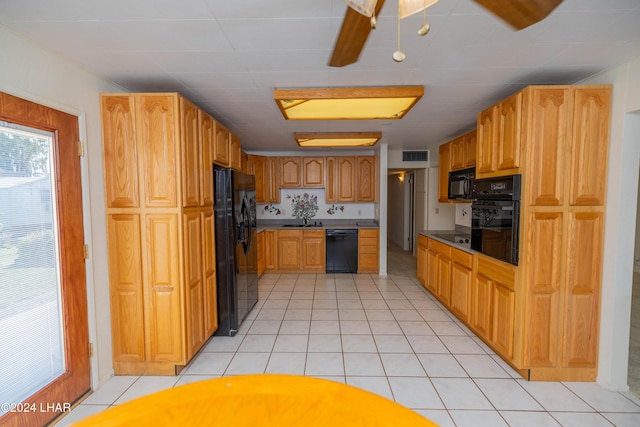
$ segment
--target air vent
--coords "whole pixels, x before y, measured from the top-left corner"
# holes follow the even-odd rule
[[[405,162],[424,161],[428,161],[428,157],[429,151],[403,151],[402,161]]]

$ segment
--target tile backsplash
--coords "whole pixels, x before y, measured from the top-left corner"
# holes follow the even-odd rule
[[[325,189],[281,189],[280,198],[280,203],[257,204],[257,219],[296,219],[292,214],[293,209],[291,203],[293,197],[307,193],[311,196],[317,196],[318,204],[318,210],[313,219],[374,219],[375,213],[375,203],[326,203],[326,198]]]

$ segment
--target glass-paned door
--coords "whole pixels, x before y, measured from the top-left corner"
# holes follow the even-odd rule
[[[65,372],[60,284],[60,265],[58,241],[57,212],[52,160],[52,133],[0,122],[0,343],[0,402],[21,402]],[[11,410],[11,406],[3,405],[0,409],[0,415]]]
[[[0,426],[43,426],[68,411],[73,403],[90,390],[90,363],[81,170],[78,117],[0,92]]]

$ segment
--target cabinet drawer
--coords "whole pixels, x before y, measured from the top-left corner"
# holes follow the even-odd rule
[[[303,238],[324,238],[325,236],[325,231],[323,230],[306,230],[304,231],[303,232]]]
[[[429,238],[425,236],[420,234],[419,236],[418,234],[418,246],[427,247],[428,247]]]
[[[377,239],[378,235],[378,230],[376,229],[359,229],[358,232],[358,236],[361,238],[372,238]]]
[[[379,267],[378,266],[378,254],[364,254],[359,257],[358,261],[359,267],[359,271],[377,271]]]
[[[359,254],[377,254],[378,252],[378,248],[377,246],[365,245],[360,245],[358,250]]]
[[[378,245],[378,240],[377,238],[365,237],[360,237],[359,240],[359,246],[372,246],[377,247]]]
[[[470,269],[472,268],[473,259],[473,255],[469,253],[453,248],[451,254],[452,260],[457,263]]]
[[[297,238],[301,237],[301,231],[299,230],[277,230],[277,234],[278,238]]]
[[[436,252],[440,253],[447,257],[451,257],[451,253],[452,247],[444,243],[437,241],[433,239],[430,239],[429,244],[429,248]]]

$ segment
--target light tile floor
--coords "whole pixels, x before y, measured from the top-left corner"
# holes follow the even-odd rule
[[[115,377],[87,398],[56,425],[64,426],[89,415],[149,393],[195,381],[224,376],[255,373],[286,373],[320,377],[346,383],[382,395],[416,411],[443,426],[631,426],[640,426],[640,401],[629,393],[612,392],[592,383],[526,382],[421,287],[414,277],[365,275],[270,275],[261,277],[259,302],[246,319],[235,337],[213,337],[178,377]]]

